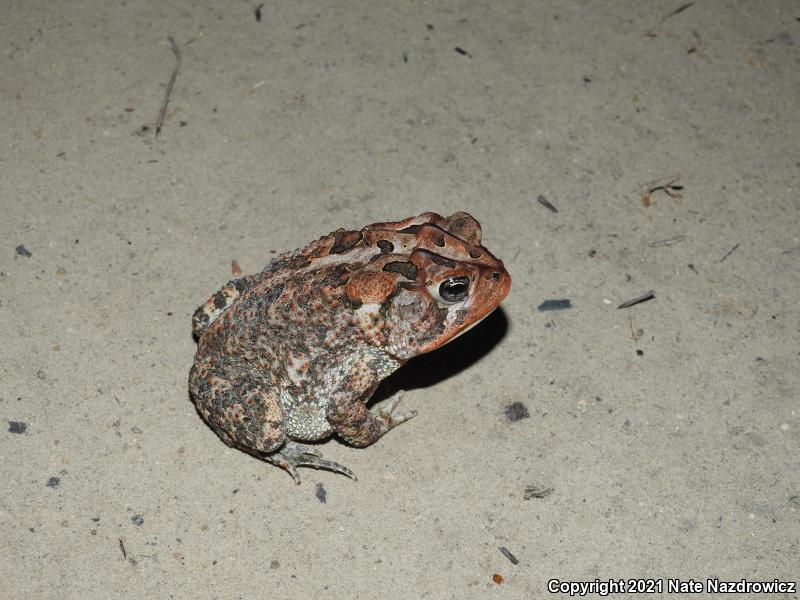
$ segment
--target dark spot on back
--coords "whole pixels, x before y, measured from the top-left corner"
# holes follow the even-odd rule
[[[378,240],[377,243],[378,248],[380,249],[382,254],[388,254],[394,252],[394,246],[391,241],[385,240]]]
[[[357,245],[363,238],[361,231],[338,231],[334,233],[334,244],[330,250],[330,254],[340,254],[348,251]]]
[[[350,273],[350,264],[340,264],[335,267],[325,278],[323,281],[323,285],[329,285],[334,288],[337,288],[347,284],[350,279],[349,273]]]
[[[435,245],[439,247],[443,247],[445,246],[445,242],[444,235],[440,234],[438,234],[434,236],[433,241]]]
[[[284,259],[280,260],[276,259],[265,267],[264,272],[273,273],[283,270],[294,270],[302,268],[306,266],[310,263],[310,259],[302,254],[288,259]]]
[[[398,230],[398,233],[405,234],[416,234],[420,228],[420,225],[412,225],[410,226],[400,230]]]
[[[226,307],[227,303],[226,299],[224,295],[220,290],[214,296],[214,304],[215,308],[219,309],[223,309]]]
[[[346,306],[352,310],[356,310],[360,308],[363,304],[362,300],[356,299],[351,298],[345,294],[342,298],[342,303]]]
[[[414,263],[406,261],[392,261],[383,266],[383,271],[390,272],[395,272],[401,274],[407,279],[414,281],[416,281],[418,274],[418,268]]]
[[[265,294],[260,297],[261,302],[265,305],[268,305],[275,301],[283,293],[285,285],[282,283],[276,285],[272,288]]]
[[[395,297],[404,287],[403,283],[397,285],[393,291],[387,296],[381,304],[379,310],[379,315],[385,319]]]
[[[449,268],[453,268],[457,265],[453,260],[443,257],[435,253],[425,250],[419,249],[418,251],[429,257],[431,261],[438,265],[443,266]]]

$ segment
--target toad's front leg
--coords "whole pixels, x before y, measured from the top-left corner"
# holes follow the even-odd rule
[[[375,407],[372,411],[365,407],[381,380],[398,367],[400,363],[383,355],[377,357],[371,354],[364,354],[350,366],[341,386],[332,394],[327,407],[327,418],[338,435],[348,443],[358,447],[369,446],[391,429],[415,416],[416,412],[412,411],[401,414],[395,414],[394,410],[399,402],[399,398],[392,401],[386,409]]]
[[[391,429],[417,415],[416,411],[410,411],[399,415],[393,412],[399,401],[398,397],[390,403],[388,409],[373,412],[368,409],[362,400],[335,402],[329,412],[328,418],[338,435],[348,443],[358,447],[363,447],[371,445]]]

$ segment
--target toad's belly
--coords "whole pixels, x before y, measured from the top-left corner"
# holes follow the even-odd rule
[[[332,436],[333,430],[325,415],[324,407],[310,401],[299,402],[289,396],[288,392],[283,391],[281,395],[280,402],[284,412],[284,429],[287,436],[291,439],[298,441],[316,441]]]

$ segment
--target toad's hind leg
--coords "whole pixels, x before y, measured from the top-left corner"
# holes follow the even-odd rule
[[[208,424],[226,444],[258,455],[271,453],[279,449],[286,441],[283,410],[267,381],[257,371],[240,368],[232,369],[224,364],[197,361],[191,369],[189,383],[191,394],[199,413]]]
[[[300,481],[296,468],[302,466],[329,470],[356,479],[355,475],[347,468],[334,462],[323,459],[320,452],[287,439],[284,412],[270,386],[258,372],[244,369],[230,370],[222,366],[199,361],[192,367],[190,374],[190,390],[196,406],[202,417],[226,444],[244,451],[286,470],[299,485]]]

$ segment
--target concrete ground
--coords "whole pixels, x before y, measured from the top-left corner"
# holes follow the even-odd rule
[[[12,2],[0,21],[0,341],[0,595],[4,598],[549,598],[548,582],[651,578],[667,587],[667,580],[800,580],[800,210],[800,10],[790,0],[663,2],[264,2],[254,2],[125,1]],[[230,277],[232,258],[248,273],[258,271],[273,257],[336,229],[429,212],[470,211],[483,224],[485,245],[506,262],[514,284],[500,311],[464,337],[400,370],[383,389],[420,414],[365,450],[330,441],[321,450],[358,473],[359,481],[306,468],[299,487],[283,471],[224,445],[200,419],[187,395],[187,373],[193,359],[190,314]],[[172,35],[182,58],[160,133],[153,131],[175,59],[167,37]],[[656,298],[621,310],[617,306],[651,289]]]

